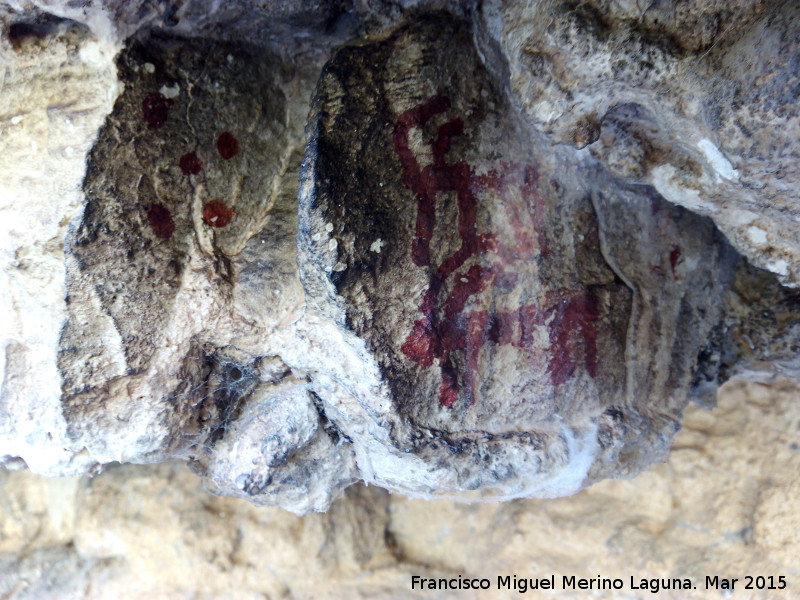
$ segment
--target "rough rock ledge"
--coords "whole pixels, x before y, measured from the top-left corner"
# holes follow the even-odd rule
[[[65,2],[0,2],[0,121],[4,150],[0,183],[0,465],[55,477],[99,472],[106,464],[186,460],[213,492],[297,512],[321,511],[358,480],[412,496],[489,500],[569,495],[601,479],[631,477],[667,455],[690,400],[712,408],[718,386],[727,379],[800,374],[800,116],[800,8],[794,2],[658,2],[645,9],[632,2],[369,1],[305,2]]]

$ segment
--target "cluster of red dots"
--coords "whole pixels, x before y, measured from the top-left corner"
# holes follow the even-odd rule
[[[169,117],[169,110],[174,101],[165,97],[161,93],[155,92],[146,96],[142,102],[142,115],[149,128],[156,129],[163,127]],[[147,215],[148,222],[155,235],[163,239],[169,239],[173,234],[176,227],[170,211],[163,204],[157,203],[149,207]],[[234,210],[226,205],[221,199],[212,199],[203,206],[202,217],[205,224],[211,227],[222,228],[230,224],[234,216]],[[230,160],[238,154],[239,148],[238,140],[233,133],[226,131],[218,135],[216,147],[219,154],[224,160]],[[195,152],[188,152],[180,157],[178,165],[184,176],[199,175],[203,168],[203,162]]]

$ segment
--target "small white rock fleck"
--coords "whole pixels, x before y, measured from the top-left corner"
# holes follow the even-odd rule
[[[228,63],[230,64],[234,62],[234,57],[230,54],[228,54],[226,58]]]
[[[766,243],[767,239],[767,232],[760,228],[755,226],[750,226],[747,231],[750,238],[755,244],[762,245]]]
[[[337,262],[332,271],[339,272],[343,271],[347,268],[345,263],[341,262]]]
[[[159,91],[165,98],[172,99],[176,98],[179,94],[180,90],[179,84],[175,83],[172,87],[168,87],[165,85],[162,86]]]
[[[704,155],[710,165],[714,170],[718,176],[730,180],[739,179],[738,171],[734,169],[731,163],[722,153],[716,145],[708,139],[702,139],[697,145]]]
[[[776,274],[785,276],[788,275],[788,262],[783,259],[779,259],[766,264],[767,268]]]
[[[336,249],[338,245],[338,241],[334,238],[330,240],[329,241],[328,246],[330,251],[331,250],[335,250]]]
[[[312,240],[316,242],[318,242],[321,240],[322,236],[322,234],[318,232],[312,235]]]
[[[16,125],[20,123],[23,119],[22,115],[18,115],[11,118],[10,121],[12,125]]]
[[[151,74],[155,72],[155,66],[151,63],[148,62],[144,64],[144,68],[146,72]]]
[[[331,223],[327,223],[325,227],[325,230],[330,233],[331,232],[334,230],[334,225]]]
[[[384,245],[384,242],[379,238],[373,242],[370,247],[370,251],[377,253],[380,253],[383,245]]]
[[[469,279],[465,277],[461,277],[460,280],[461,282],[465,283],[469,283]]]

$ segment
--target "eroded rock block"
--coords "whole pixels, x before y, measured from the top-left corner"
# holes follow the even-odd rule
[[[692,133],[694,107],[685,96],[665,104],[640,91],[667,84],[696,52],[713,52],[717,60],[734,50],[710,42],[720,27],[748,28],[724,7],[686,8],[708,16],[693,33],[669,30],[669,44],[657,22],[668,2],[636,25],[625,11],[608,15],[592,3],[551,5],[552,31],[520,29],[542,5],[455,4],[445,13],[438,2],[344,9],[292,3],[280,9],[232,3],[207,14],[201,2],[159,12],[131,3],[114,7],[119,33],[155,22],[173,31],[139,31],[117,58],[122,91],[87,160],[84,213],[71,225],[64,247],[67,285],[63,327],[49,350],[61,376],[47,413],[63,428],[59,450],[96,469],[110,462],[156,462],[175,457],[187,460],[213,491],[302,512],[325,510],[335,496],[357,479],[412,495],[496,499],[569,494],[601,478],[634,475],[666,454],[691,394],[712,405],[715,386],[745,360],[796,362],[798,297],[740,259],[710,218],[725,226],[739,249],[754,250],[742,237],[762,222],[728,209],[721,199],[752,208],[739,173],[703,131]],[[791,228],[782,222],[769,252],[755,254],[758,262],[792,280]],[[25,369],[13,341],[4,385]],[[48,33],[60,41],[68,32],[90,35],[77,23]],[[321,42],[314,48],[304,27],[317,27]],[[766,30],[769,22],[756,10],[746,13]],[[38,51],[35,45],[10,49],[23,57]],[[792,77],[776,79],[774,89],[785,91]]]
[[[467,27],[444,15],[431,15],[399,31],[383,42],[340,50],[323,71],[301,189],[300,268],[310,301],[345,332],[353,332],[377,364],[385,391],[378,400],[363,399],[369,410],[386,419],[395,448],[425,461],[430,475],[452,491],[475,489],[501,496],[571,493],[593,474],[632,473],[664,453],[677,427],[693,365],[710,329],[720,317],[719,302],[731,276],[734,254],[710,222],[668,204],[648,188],[621,186],[547,142],[516,118],[499,84],[482,65]]]
[[[598,1],[546,3],[502,2],[491,0],[482,4],[478,29],[497,44],[507,66],[513,96],[530,121],[556,139],[580,148],[587,147],[603,164],[630,183],[652,184],[665,199],[711,218],[732,243],[752,263],[779,275],[783,284],[798,287],[800,199],[797,194],[796,132],[800,118],[797,102],[800,8],[794,3],[680,1],[607,3]]]
[[[127,84],[92,151],[85,187],[87,203],[83,218],[68,242],[68,319],[62,332],[59,364],[63,378],[63,410],[75,445],[83,444],[98,460],[157,460],[168,455],[206,456],[232,427],[241,437],[246,426],[245,398],[260,407],[264,390],[284,376],[286,370],[262,369],[265,333],[292,319],[302,296],[294,265],[295,197],[301,121],[296,121],[283,88],[293,81],[278,56],[254,47],[153,36],[132,44],[119,59],[121,75]],[[296,440],[299,447],[310,443],[306,437]],[[293,154],[295,170],[287,175]]]

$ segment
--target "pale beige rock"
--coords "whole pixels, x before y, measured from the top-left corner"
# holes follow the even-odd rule
[[[798,385],[784,379],[768,383],[732,382],[723,387],[716,412],[690,408],[669,459],[633,480],[603,482],[573,497],[555,500],[520,500],[503,504],[473,505],[403,499],[374,488],[354,487],[325,514],[299,518],[275,508],[257,508],[244,501],[210,496],[199,488],[197,479],[178,463],[146,467],[112,467],[97,478],[45,479],[26,472],[0,473],[0,593],[10,600],[52,598],[289,598],[510,598],[518,593],[410,592],[410,576],[489,576],[512,574],[531,577],[553,574],[622,577],[626,589],[601,596],[609,599],[652,598],[650,592],[629,590],[630,578],[691,577],[699,589],[688,592],[660,591],[656,597],[669,600],[721,598],[720,593],[704,590],[704,576],[786,575],[790,586],[786,591],[738,593],[733,597],[786,600],[795,597],[800,570],[796,517],[800,476],[800,410]],[[559,593],[560,598],[587,598],[586,593]]]
[[[791,564],[800,556],[800,514],[796,506],[797,499],[800,495],[800,482],[796,479],[786,484],[774,486],[763,492],[759,500],[755,517],[754,540],[757,546],[773,560],[780,563]]]
[[[65,25],[48,37],[24,39],[16,50],[5,34],[0,41],[0,136],[4,160],[0,161],[0,307],[0,443],[0,457],[25,455],[28,465],[40,473],[64,474],[86,470],[87,458],[67,451],[66,426],[59,409],[60,381],[53,349],[58,345],[59,333],[65,314],[65,271],[63,243],[68,224],[82,213],[84,197],[79,188],[84,175],[85,157],[119,90],[113,60],[119,47],[86,31],[71,37]],[[0,5],[0,19],[4,30],[20,14]]]
[[[446,502],[392,501],[392,531],[406,561],[429,566],[443,574],[460,573],[474,575],[512,573],[534,576],[552,572],[590,577],[599,574],[614,576],[635,577],[692,577],[701,589],[705,574],[792,574],[800,567],[797,554],[779,554],[772,549],[784,543],[789,552],[798,539],[787,517],[770,519],[763,509],[754,515],[757,494],[771,489],[773,482],[796,481],[800,455],[792,446],[797,437],[797,427],[782,432],[771,425],[778,420],[794,424],[800,413],[796,405],[797,387],[784,383],[772,388],[759,384],[729,384],[720,397],[720,414],[691,409],[668,462],[654,467],[633,481],[606,481],[574,497],[553,501],[517,501],[501,506],[464,506]],[[785,532],[769,549],[753,544],[753,532],[761,529]],[[701,591],[691,594],[660,592],[659,598],[711,598],[719,595]],[[792,598],[791,593],[772,593],[769,598]],[[791,504],[782,507],[785,514],[797,509]],[[631,597],[628,593],[603,597]]]

